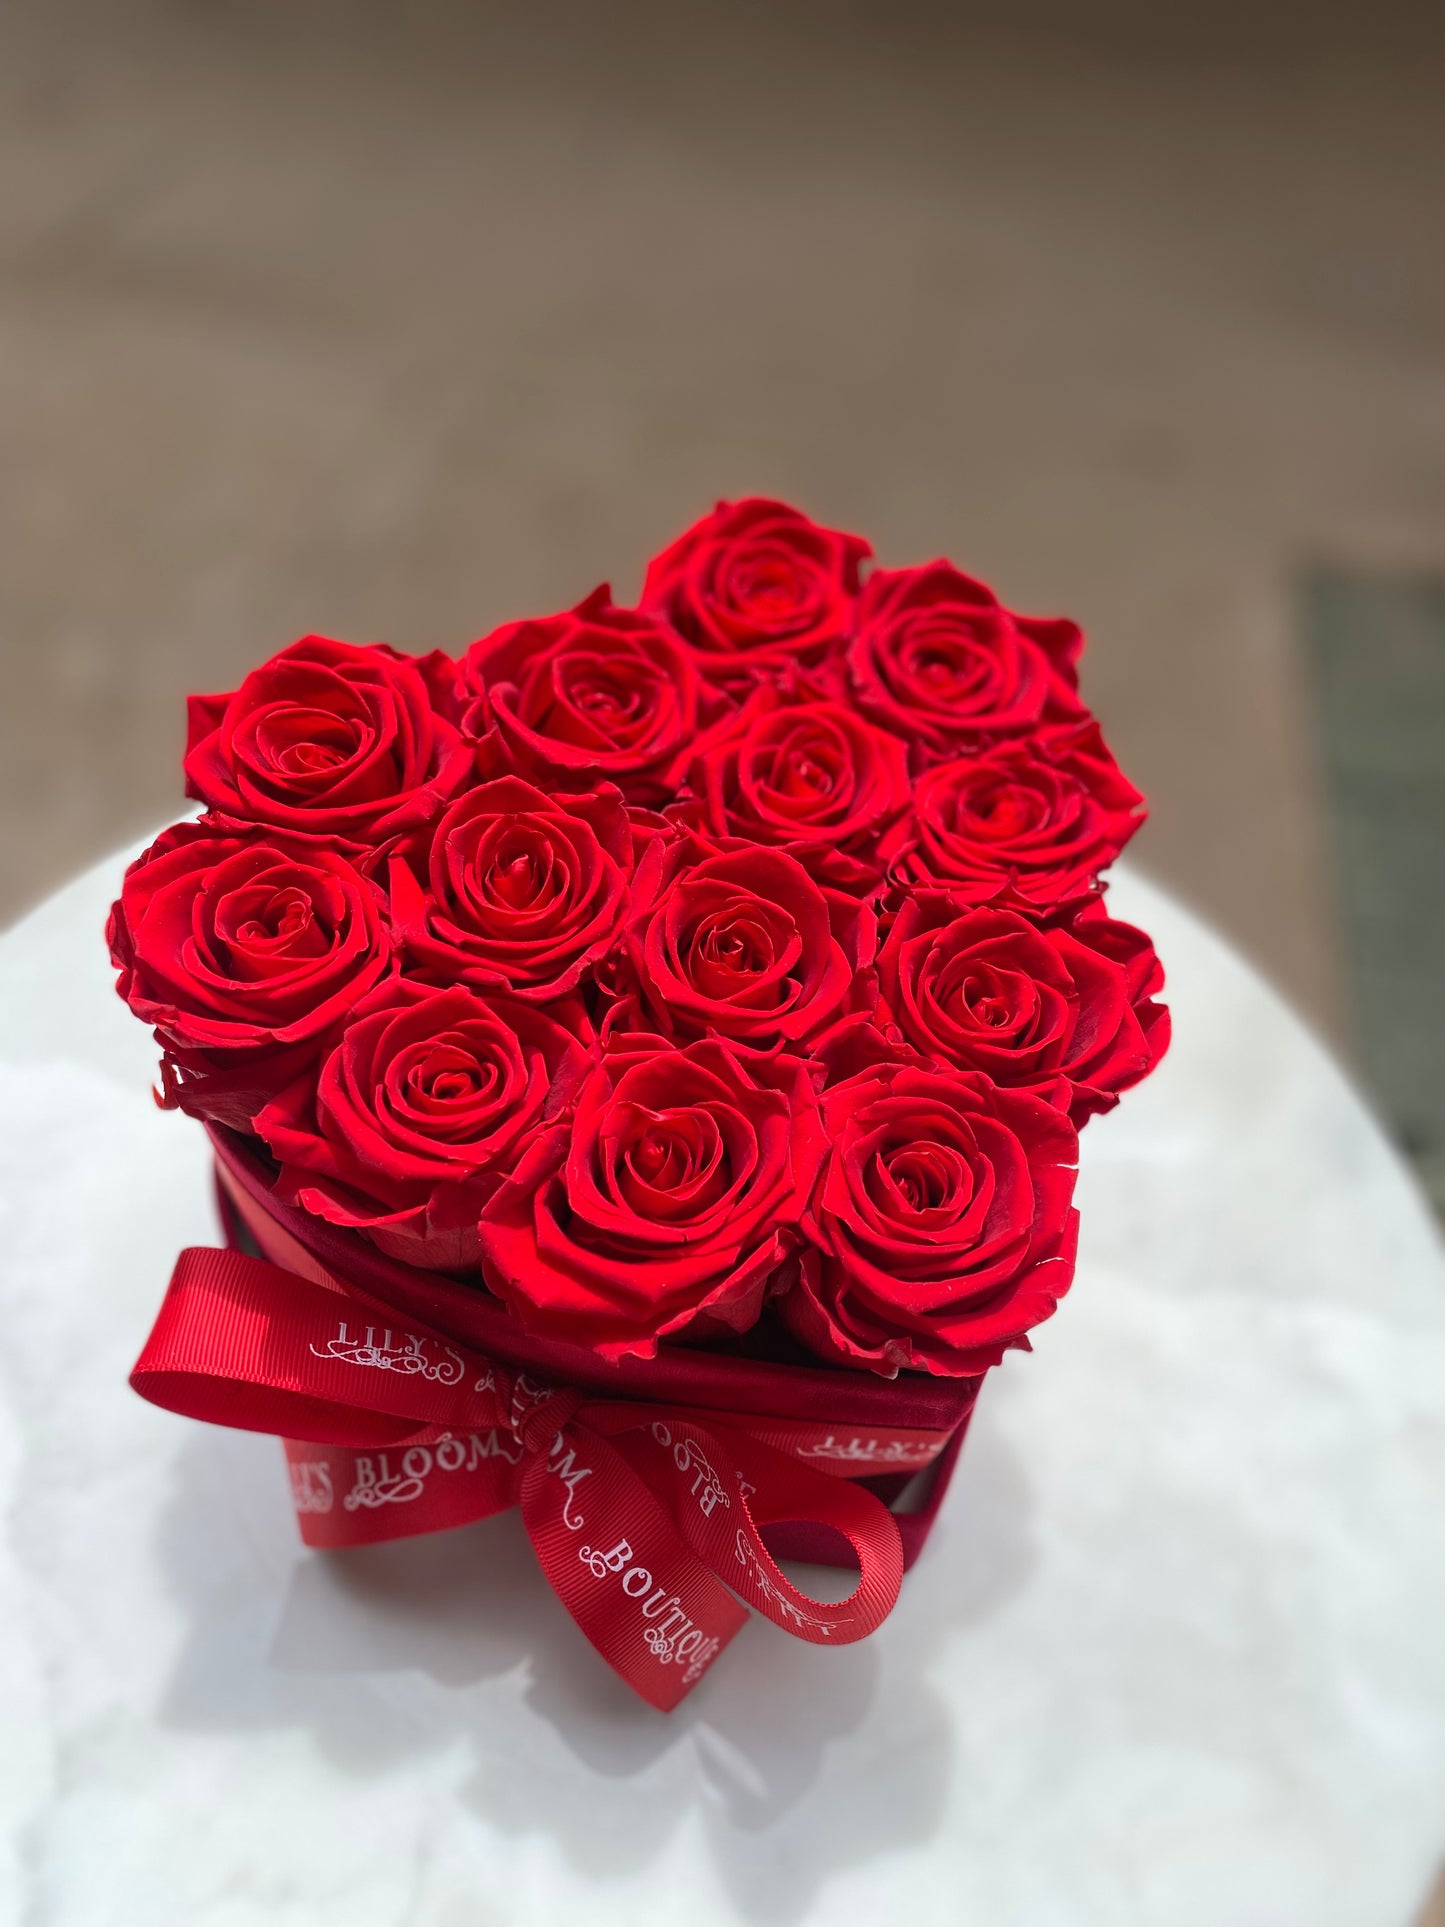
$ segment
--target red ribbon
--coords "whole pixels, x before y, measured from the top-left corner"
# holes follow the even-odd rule
[[[641,1696],[663,1711],[676,1707],[748,1617],[734,1594],[797,1638],[837,1646],[865,1637],[888,1615],[898,1595],[903,1563],[898,1527],[883,1503],[847,1480],[870,1472],[924,1466],[943,1450],[950,1433],[913,1431],[858,1436],[851,1429],[710,1412],[609,1400],[590,1400],[574,1388],[545,1386],[427,1328],[387,1324],[327,1272],[309,1278],[234,1250],[184,1250],[130,1383],[147,1400],[190,1417],[283,1436],[302,1536],[309,1545],[333,1549],[427,1532],[477,1521],[516,1504],[548,1580],[594,1647]],[[840,1602],[817,1601],[793,1586],[766,1548],[762,1529],[795,1520],[832,1528],[850,1544],[860,1569],[856,1590]]]

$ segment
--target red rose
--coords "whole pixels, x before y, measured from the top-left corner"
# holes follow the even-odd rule
[[[773,689],[759,690],[738,714],[702,745],[691,769],[691,784],[700,801],[707,830],[720,837],[733,837],[789,850],[817,879],[853,890],[873,887],[881,874],[875,856],[879,833],[906,808],[910,796],[905,745],[839,702],[786,703]]]
[[[1094,723],[1048,729],[1020,741],[1004,742],[975,757],[942,764],[926,772],[916,787],[914,813],[885,838],[884,854],[892,858],[899,879],[910,886],[940,884],[965,901],[982,903],[1008,894],[1028,907],[1047,909],[1087,892],[1143,821],[1142,797],[1120,772]]]
[[[1063,1114],[1032,1096],[999,1090],[984,1076],[899,1063],[876,1065],[824,1092],[820,1105],[829,1154],[803,1227],[816,1249],[803,1255],[793,1287],[778,1303],[783,1316],[802,1342],[824,1358],[889,1375],[911,1368],[943,1376],[971,1376],[988,1368],[1053,1311],[1072,1279],[1078,1218],[1071,1206],[1078,1136]]]
[[[722,503],[649,564],[641,605],[661,612],[699,652],[705,675],[725,686],[752,683],[759,674],[797,663],[812,664],[841,647],[852,630],[861,563],[872,551],[862,538],[823,529],[792,507],[752,497],[737,503]]]
[[[153,1026],[165,1053],[164,1072],[170,1097],[188,1111],[246,1130],[256,1110],[317,1054],[357,1001],[394,968],[381,894],[340,855],[312,845],[289,851],[258,836],[229,835],[202,821],[168,829],[127,871],[107,932],[120,993],[134,1013]]]
[[[480,1228],[485,1277],[529,1330],[588,1346],[607,1358],[655,1355],[659,1338],[684,1331],[744,1330],[756,1322],[769,1278],[798,1241],[795,1229],[823,1153],[815,1099],[805,1065],[784,1055],[743,1062],[720,1040],[698,1042],[679,1052],[653,1036],[615,1040],[579,1094],[571,1127],[542,1137],[484,1208]]]
[[[464,733],[481,740],[494,731],[495,752],[506,765],[552,788],[594,789],[600,778],[615,783],[629,802],[647,807],[672,800],[677,786],[676,771],[692,751],[701,721],[710,720],[720,699],[702,683],[693,655],[671,630],[653,616],[612,606],[605,585],[570,613],[509,624],[471,646],[462,662],[459,689]]]
[[[498,996],[486,1002],[466,988],[435,989],[392,979],[357,1004],[339,1042],[319,1070],[304,1072],[257,1115],[254,1127],[282,1163],[277,1196],[335,1224],[363,1229],[388,1255],[419,1266],[456,1270],[479,1262],[476,1221],[482,1205],[542,1126],[564,1107],[589,1067],[591,1054],[563,1024],[533,1007]],[[572,1014],[575,1026],[586,1028],[580,1007]]]
[[[664,874],[661,891],[628,931],[628,953],[647,1021],[671,1036],[690,1038],[713,1032],[754,1048],[797,1047],[842,1014],[856,970],[872,963],[875,923],[867,906],[816,885],[795,859],[779,851],[748,847],[694,860],[694,845],[649,852]]]
[[[863,591],[846,663],[859,706],[875,720],[917,746],[923,762],[955,755],[963,748],[1031,730],[1047,718],[1066,719],[1081,715],[1074,665],[1083,641],[1075,623],[1018,617],[1002,607],[990,589],[941,560],[922,568],[873,572]]]
[[[405,862],[392,863],[393,918],[409,974],[428,980],[508,992],[527,1002],[545,1002],[573,992],[588,970],[616,941],[628,908],[627,872],[632,862],[631,830],[621,796],[610,785],[593,794],[550,797],[514,775],[481,785],[452,804],[436,827],[429,858],[430,893],[422,889]]]
[[[409,659],[382,645],[358,646],[309,635],[252,672],[232,695],[190,697],[186,789],[226,821],[271,826],[357,852],[419,830],[472,775],[473,755],[453,724],[434,708],[433,695],[446,702],[454,668],[444,656]]]
[[[1063,919],[1041,928],[1013,911],[984,907],[964,912],[946,892],[920,892],[901,907],[879,957],[880,1021],[896,1023],[912,1047],[945,1064],[985,1073],[1000,1087],[1029,1090],[1067,1110],[1075,1126],[1117,1104],[1117,1094],[1146,1075],[1162,1056],[1169,1038],[1168,1011],[1149,998],[1163,983],[1162,971],[1145,933],[1108,919],[1098,898],[1071,906]]]

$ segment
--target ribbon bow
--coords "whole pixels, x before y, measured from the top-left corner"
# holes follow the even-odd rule
[[[898,1595],[903,1563],[898,1527],[885,1505],[842,1475],[859,1471],[817,1426],[711,1413],[603,1399],[590,1400],[573,1387],[544,1385],[430,1329],[382,1325],[342,1283],[322,1272],[320,1282],[232,1249],[184,1250],[130,1383],[147,1400],[190,1417],[283,1436],[302,1536],[310,1546],[336,1548],[469,1524],[517,1504],[544,1574],[588,1639],[635,1691],[662,1711],[676,1706],[748,1618],[740,1599],[800,1639],[837,1646],[863,1638],[887,1616]],[[797,1520],[831,1527],[850,1544],[859,1566],[858,1586],[841,1602],[818,1601],[793,1586],[764,1545],[763,1528]],[[911,1434],[912,1450],[935,1456],[948,1434]]]

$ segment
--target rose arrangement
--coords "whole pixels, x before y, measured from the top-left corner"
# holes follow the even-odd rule
[[[773,501],[720,504],[651,563],[637,608],[617,607],[604,586],[566,614],[508,623],[452,660],[309,637],[283,650],[226,695],[191,699],[185,780],[205,813],[164,833],[127,872],[108,932],[120,993],[160,1043],[162,1097],[248,1149],[302,1247],[342,1231],[392,1261],[480,1295],[527,1341],[631,1372],[687,1354],[974,1382],[1053,1311],[1074,1272],[1077,1131],[1156,1065],[1169,1040],[1161,971],[1148,937],[1106,914],[1103,875],[1144,815],[1077,691],[1078,627],[1016,615],[952,564],[867,572],[869,546]]]

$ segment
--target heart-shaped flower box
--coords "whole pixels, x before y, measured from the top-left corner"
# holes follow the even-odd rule
[[[1053,1312],[1074,1274],[1078,1131],[1153,1068],[1169,1038],[1151,941],[1107,914],[1103,873],[1143,820],[1143,799],[1117,766],[1078,691],[1076,624],[1018,615],[950,563],[868,572],[869,545],[773,501],[722,504],[653,560],[635,609],[600,588],[569,612],[506,624],[455,658],[303,637],[225,694],[191,698],[185,779],[207,814],[165,831],[127,873],[108,931],[120,992],[161,1044],[163,1099],[204,1121],[214,1143],[230,1246],[183,1252],[132,1383],[162,1406],[283,1438],[303,1539],[333,1549],[463,1525],[516,1505],[550,1584],[603,1657],[654,1706],[675,1706],[754,1609],[805,1641],[843,1645],[881,1624],[938,1511],[984,1374]],[[786,1557],[858,1568],[846,1599],[815,1599],[777,1563]]]

